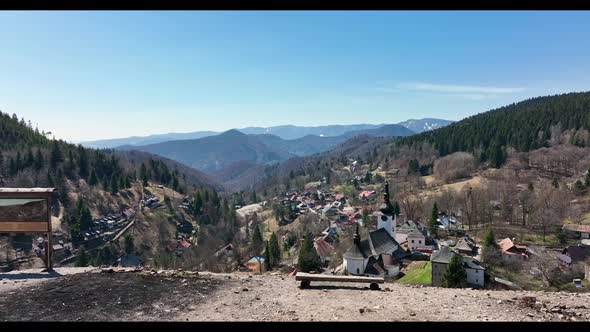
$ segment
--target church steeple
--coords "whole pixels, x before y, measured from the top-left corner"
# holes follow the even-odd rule
[[[393,216],[394,212],[394,209],[390,201],[389,186],[387,181],[385,184],[383,197],[384,203],[380,206],[380,210],[384,215]]]
[[[353,243],[356,245],[360,245],[360,238],[359,229],[359,225],[360,224],[356,223],[356,229],[355,233],[353,237]]]

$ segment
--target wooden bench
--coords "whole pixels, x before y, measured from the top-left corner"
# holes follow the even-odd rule
[[[379,290],[379,285],[385,282],[384,278],[376,277],[353,276],[337,275],[314,274],[299,272],[298,271],[295,277],[296,281],[301,281],[300,287],[303,289],[310,287],[311,281],[344,282],[361,283],[369,283],[371,290]]]

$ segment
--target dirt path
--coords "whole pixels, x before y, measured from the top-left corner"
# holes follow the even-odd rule
[[[18,291],[14,288],[0,290],[0,321],[10,320],[83,321],[111,320],[235,321],[548,321],[590,321],[590,293],[563,293],[508,291],[496,291],[403,286],[396,284],[384,284],[379,291],[369,291],[366,284],[341,284],[313,283],[310,289],[301,290],[294,278],[282,275],[250,275],[246,273],[219,274],[207,273],[192,274],[182,273],[129,272],[125,273],[94,273],[92,271],[48,279],[44,282],[18,283]]]
[[[300,290],[294,278],[285,276],[251,276],[234,274],[217,293],[213,295],[197,310],[179,316],[180,320],[203,321],[358,321],[528,321],[566,320],[575,315],[574,320],[590,320],[590,294],[495,291],[404,286],[395,284],[385,284],[380,291],[370,291],[365,284],[344,284],[312,283],[312,289]],[[525,296],[535,296],[537,301],[528,304]],[[553,309],[554,313],[549,312],[560,303],[561,308]],[[566,313],[570,309],[572,314]],[[589,307],[585,309],[578,306]]]

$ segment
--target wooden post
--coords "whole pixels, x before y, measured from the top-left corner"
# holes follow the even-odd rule
[[[52,235],[52,231],[51,208],[51,193],[48,193],[47,198],[48,227],[47,238],[46,244],[47,244],[46,254],[47,260],[47,271],[50,272],[53,270],[53,264],[52,260],[53,256],[53,248],[52,241],[53,243]]]

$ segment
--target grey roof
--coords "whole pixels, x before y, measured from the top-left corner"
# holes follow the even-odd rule
[[[471,257],[463,257],[463,261],[465,268],[475,269],[480,270],[485,270],[485,268],[481,266],[480,262],[475,259]]]
[[[476,245],[470,238],[466,237],[462,237],[457,243],[455,247],[457,249],[467,251],[473,251],[476,247]]]
[[[397,247],[399,247],[399,245],[389,234],[385,229],[382,228],[371,232],[369,234],[374,252],[374,255],[376,255],[394,250]]]
[[[439,250],[434,252],[431,257],[431,262],[448,264],[454,254],[449,248],[449,247],[444,246]]]

